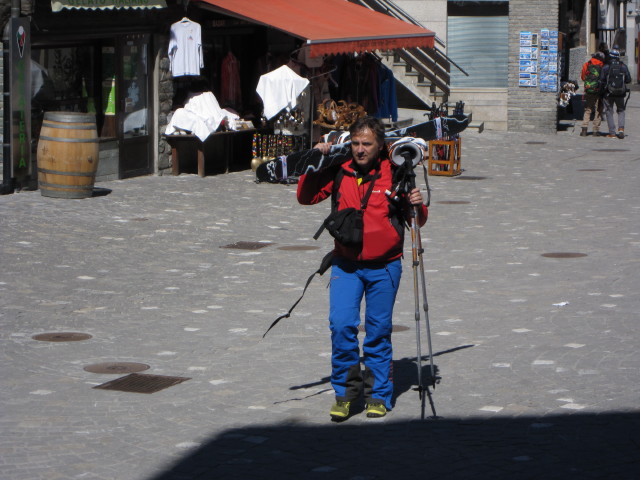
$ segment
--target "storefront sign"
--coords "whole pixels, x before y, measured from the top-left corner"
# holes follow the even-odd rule
[[[121,9],[132,8],[136,9],[153,8],[167,8],[166,0],[52,0],[52,12],[58,12],[64,9],[87,9],[91,10],[100,9]]]
[[[29,174],[31,151],[30,147],[31,127],[31,50],[30,25],[28,17],[18,18],[11,18],[10,29],[10,83],[11,93],[10,97],[11,115],[10,131],[11,137],[11,156],[13,169],[12,178],[23,177]]]

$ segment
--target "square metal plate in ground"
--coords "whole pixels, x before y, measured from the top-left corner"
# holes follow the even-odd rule
[[[112,390],[136,393],[142,393],[151,394],[183,382],[190,379],[189,377],[180,377],[166,376],[147,374],[132,373],[132,374],[116,379],[94,387],[96,389]]]
[[[219,248],[245,249],[243,250],[256,250],[267,246],[272,245],[272,243],[264,242],[254,242],[240,241],[234,243],[222,246]]]

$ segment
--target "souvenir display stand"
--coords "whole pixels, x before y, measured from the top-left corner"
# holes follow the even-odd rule
[[[263,101],[263,123],[269,124],[271,132],[266,134],[255,133],[252,140],[251,158],[251,168],[255,171],[260,164],[307,148],[307,138],[305,130],[306,116],[304,105],[308,96],[309,80],[299,75],[286,65],[282,65],[278,68],[261,76],[257,84],[256,92]]]
[[[194,18],[185,17],[171,25],[171,38],[168,51],[172,81],[173,96],[171,108],[172,112],[163,135],[171,150],[171,172],[175,175],[182,173],[196,173],[201,177],[210,174],[249,169],[252,157],[252,139],[255,134],[267,134],[273,132],[259,118],[259,111],[247,87],[254,81],[254,69],[247,65],[257,65],[257,55],[252,35],[253,28],[244,24],[238,25],[232,20],[220,20],[213,23],[202,11],[191,9]]]
[[[252,139],[256,132],[267,131],[254,128],[250,128],[242,130],[219,132],[213,133],[203,142],[194,134],[170,135],[163,135],[171,147],[172,169],[172,175],[188,172],[197,171],[198,176],[204,177],[208,174],[219,173],[227,173],[233,170],[247,168],[251,162],[251,145]]]
[[[171,39],[168,51],[173,85],[172,114],[163,136],[171,150],[171,169],[173,174],[196,171],[201,177],[213,171],[222,172],[249,167],[255,170],[261,163],[313,147],[323,134],[332,131],[347,131],[353,122],[367,114],[397,122],[397,109],[392,72],[373,55],[337,54],[311,57],[309,48],[282,35],[247,23],[221,17],[211,22],[205,13],[191,8],[192,18],[184,17],[171,24]],[[193,95],[213,95],[213,102],[188,105]],[[238,129],[238,122],[248,124]]]

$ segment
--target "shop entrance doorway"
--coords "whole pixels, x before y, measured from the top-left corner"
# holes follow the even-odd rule
[[[119,116],[120,124],[121,139],[119,146],[120,177],[125,178],[152,173],[151,126],[151,111],[149,86],[150,70],[149,60],[150,46],[150,34],[133,34],[122,37],[119,48],[121,54],[116,57],[119,64],[116,68],[119,73],[117,90],[123,92],[118,96],[119,106],[118,110],[124,113]]]
[[[34,43],[32,50],[32,136],[37,143],[44,113],[49,111],[70,112],[83,112],[95,114],[99,145],[99,162],[96,181],[104,181],[153,174],[153,161],[155,152],[152,148],[153,123],[151,95],[153,87],[149,84],[153,67],[150,63],[151,35],[138,33],[106,38],[99,37],[81,42],[76,38],[56,37]]]

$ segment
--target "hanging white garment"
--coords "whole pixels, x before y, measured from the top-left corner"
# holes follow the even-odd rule
[[[165,130],[166,135],[178,134],[182,131],[187,131],[191,132],[204,142],[210,134],[216,131],[225,118],[235,121],[240,118],[238,115],[220,107],[218,102],[212,92],[205,92],[191,96],[183,108],[180,108],[175,111]]]
[[[171,71],[174,77],[189,75],[200,75],[200,69],[204,67],[201,34],[201,26],[196,22],[192,21],[185,17],[182,20],[171,25],[170,32],[170,39],[168,51],[170,62]]]
[[[298,75],[286,65],[284,65],[260,77],[256,90],[262,99],[264,107],[264,115],[268,120],[274,117],[284,108],[293,108],[296,104],[296,100],[309,83],[309,80]]]

